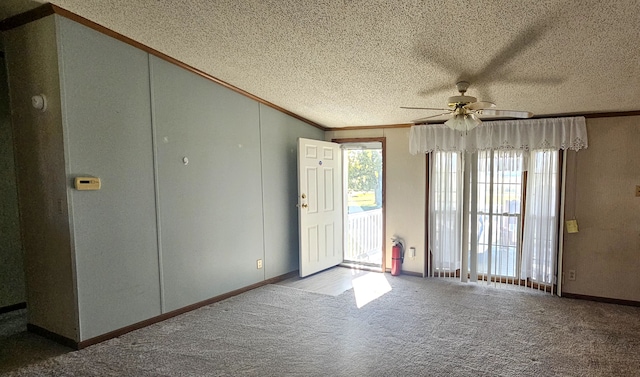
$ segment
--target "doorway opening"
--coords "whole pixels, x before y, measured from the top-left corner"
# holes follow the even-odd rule
[[[344,215],[344,263],[358,266],[384,270],[385,266],[384,237],[384,189],[385,185],[384,162],[384,138],[377,139],[345,139],[333,141],[341,144],[343,156],[343,181]]]

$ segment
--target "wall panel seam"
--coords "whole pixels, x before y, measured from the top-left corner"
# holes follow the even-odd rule
[[[161,212],[160,203],[159,178],[158,155],[157,130],[155,107],[155,102],[153,80],[153,67],[151,55],[147,53],[149,82],[150,106],[150,110],[152,145],[153,173],[154,175],[154,195],[155,203],[156,225],[157,252],[158,262],[159,299],[160,303],[160,311],[163,315],[166,309],[165,306],[165,298],[163,265],[162,240]]]
[[[265,226],[266,221],[265,212],[265,185],[264,178],[265,180],[264,163],[264,155],[263,134],[262,130],[263,126],[262,117],[262,104],[258,103],[258,129],[259,133],[260,163],[261,185],[261,203],[262,201],[261,209],[263,240],[262,244],[263,274],[262,278],[264,281],[267,277],[267,265],[266,254],[267,244],[266,235],[267,237]]]

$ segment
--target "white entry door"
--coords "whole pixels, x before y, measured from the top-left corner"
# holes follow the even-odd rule
[[[342,240],[343,228],[342,177],[341,152],[339,144],[315,140],[300,138],[298,144],[298,186],[299,236],[300,242],[299,261],[299,271],[301,278],[310,275],[336,265],[343,261],[343,244]]]

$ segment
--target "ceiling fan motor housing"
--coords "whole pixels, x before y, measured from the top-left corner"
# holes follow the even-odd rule
[[[448,98],[448,106],[451,108],[461,107],[470,103],[474,103],[477,102],[477,98],[470,96],[460,95],[462,96],[453,96]]]
[[[456,83],[456,87],[458,91],[459,92],[463,95],[465,94],[468,89],[468,88],[470,85],[470,83],[466,81],[460,81]]]
[[[448,106],[453,109],[457,109],[470,103],[477,102],[477,98],[470,96],[466,96],[465,94],[469,87],[470,83],[466,81],[460,81],[456,83],[456,87],[460,95],[458,96],[453,96],[448,98]]]

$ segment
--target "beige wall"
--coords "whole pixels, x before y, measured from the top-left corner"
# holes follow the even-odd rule
[[[564,279],[562,292],[627,300],[640,301],[640,197],[635,197],[635,187],[640,184],[640,116],[587,119],[589,149],[568,153],[565,217],[571,219],[575,213],[580,233],[564,234],[564,252],[563,265]],[[568,270],[576,270],[576,281],[567,280]]]
[[[78,340],[78,326],[73,262],[72,258],[65,169],[56,37],[54,17],[50,16],[6,32],[4,38],[10,91],[18,189],[18,194],[25,265],[29,323],[74,340]],[[43,113],[31,107],[31,97],[36,94],[44,94],[48,100],[48,109]]]
[[[564,234],[563,279],[563,292],[568,293],[635,301],[640,301],[640,197],[635,197],[635,187],[640,184],[640,126],[640,117],[599,118],[586,119],[590,147],[577,153],[577,169],[575,169],[576,152],[569,152],[567,159],[567,179],[565,217],[570,220],[574,215],[574,208],[580,231],[576,234]],[[386,137],[387,178],[386,189],[386,233],[387,267],[391,267],[390,239],[393,234],[398,234],[407,240],[407,247],[416,246],[417,258],[404,260],[403,270],[422,273],[424,264],[425,236],[425,204],[426,160],[423,155],[413,156],[408,153],[408,128],[332,131],[326,133],[326,141],[335,138]],[[569,281],[566,277],[568,270],[576,270],[576,281]]]
[[[393,129],[381,129],[346,131],[331,131],[326,133],[326,139],[347,138],[386,137],[386,191],[385,195],[386,227],[385,241],[386,253],[386,267],[391,268],[391,237],[396,234],[406,241],[407,252],[402,269],[406,271],[424,274],[425,237],[426,232],[425,221],[426,157],[422,155],[413,156],[409,152],[409,128],[397,128]],[[416,258],[411,258],[407,255],[410,247],[416,247]]]

